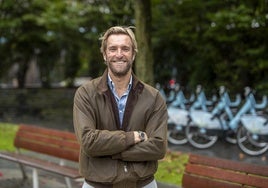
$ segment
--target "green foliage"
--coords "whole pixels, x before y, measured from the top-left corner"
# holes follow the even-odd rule
[[[267,74],[263,74],[268,68],[262,66],[267,60],[267,34],[267,2],[261,1],[202,1],[198,0],[190,1],[174,1],[170,0],[163,3],[160,1],[153,1],[153,23],[154,31],[153,35],[154,49],[154,59],[157,59],[155,69],[160,73],[163,69],[169,69],[169,73],[171,78],[172,67],[178,70],[177,80],[181,85],[193,87],[200,83],[210,90],[223,84],[232,91],[237,92],[241,92],[244,86],[250,86],[256,88],[267,88],[264,84],[263,79],[267,80]]]
[[[189,155],[178,152],[168,152],[164,159],[159,162],[158,170],[156,174],[155,175],[156,180],[160,182],[181,186],[182,182],[182,178],[185,166],[188,160],[188,156]]]
[[[64,80],[72,84],[74,77],[79,76],[78,73],[88,76],[94,77],[99,76],[105,66],[102,63],[102,57],[99,53],[99,44],[98,39],[101,33],[109,26],[118,24],[133,25],[133,9],[130,2],[126,2],[121,0],[112,1],[95,1],[49,0],[45,1],[39,0],[32,0],[18,1],[15,5],[12,0],[0,1],[0,25],[1,35],[0,50],[6,53],[0,54],[1,61],[0,66],[6,70],[15,62],[19,62],[19,74],[18,78],[20,87],[24,87],[24,82],[29,63],[32,59],[36,59],[40,69],[42,83],[44,87],[50,87],[51,82],[58,82]],[[87,67],[88,71],[79,71],[80,67]],[[0,70],[0,76],[3,76],[7,71]]]
[[[15,146],[14,148],[13,143],[15,136],[16,132],[18,129],[18,125],[9,123],[0,123],[0,150],[13,151],[15,150]]]
[[[199,84],[203,84],[206,89],[210,90],[223,84],[233,92],[241,92],[244,86],[250,86],[264,92],[268,91],[268,77],[267,73],[268,50],[267,43],[268,21],[267,17],[268,5],[267,1],[253,1],[249,0],[241,1],[236,0],[228,1],[219,1],[215,0],[207,1],[195,0],[189,1],[177,0],[179,1],[169,0],[163,1],[151,0],[152,22],[152,39],[155,81],[163,84],[177,72],[176,79],[181,85],[192,88]],[[98,40],[102,32],[112,25],[135,25],[133,1],[116,0],[112,1],[94,1],[50,0],[45,1],[37,0],[30,0],[18,1],[14,4],[12,0],[0,1],[0,52],[0,77],[8,73],[8,69],[16,61],[19,67],[18,77],[22,86],[29,63],[32,59],[36,59],[41,70],[41,78],[43,85],[49,87],[51,82],[66,80],[71,84],[75,76],[88,76],[95,77],[100,75],[105,67],[99,50],[100,44]]]

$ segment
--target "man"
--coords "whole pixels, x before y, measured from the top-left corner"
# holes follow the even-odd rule
[[[163,158],[165,154],[167,145],[166,137],[167,133],[167,115],[166,104],[159,91],[139,80],[132,72],[132,65],[137,52],[137,44],[133,31],[128,27],[117,26],[109,28],[102,38],[101,51],[107,68],[102,76],[91,81],[80,87],[75,94],[73,111],[74,115],[74,129],[81,147],[80,152],[80,172],[85,179],[83,188],[97,188],[114,187],[137,188],[141,187],[148,188],[153,188],[157,187],[154,174],[157,170],[157,161]]]

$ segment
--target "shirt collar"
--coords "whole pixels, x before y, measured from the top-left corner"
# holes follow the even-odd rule
[[[113,91],[115,87],[114,84],[114,83],[111,78],[109,74],[108,75],[108,84],[111,90]],[[130,81],[129,82],[127,91],[130,91],[130,89],[132,85],[132,76],[131,74]]]

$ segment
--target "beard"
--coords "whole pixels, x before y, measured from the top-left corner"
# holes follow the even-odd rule
[[[132,61],[123,60],[119,60],[115,61],[111,60],[112,61],[108,61],[107,64],[108,67],[112,73],[113,74],[118,77],[122,77],[127,75],[127,74],[130,70],[132,67]]]

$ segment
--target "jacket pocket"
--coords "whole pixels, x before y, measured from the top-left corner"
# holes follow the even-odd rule
[[[85,177],[88,180],[96,182],[100,182],[111,183],[113,182],[117,175],[117,160],[113,160],[109,157],[90,157],[84,156],[84,163],[81,163],[80,169],[81,168],[82,169],[82,173]]]
[[[133,163],[133,167],[134,171],[138,177],[142,179],[148,177],[153,176],[157,170],[157,162],[155,161],[150,161],[146,162],[143,162]]]

